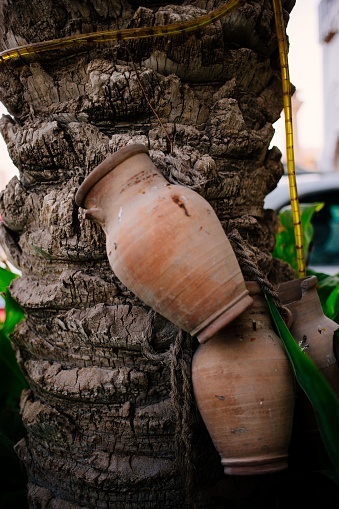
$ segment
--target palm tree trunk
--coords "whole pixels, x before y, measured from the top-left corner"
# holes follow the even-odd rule
[[[1,240],[14,263],[23,273],[11,286],[12,295],[25,310],[26,317],[13,334],[13,342],[30,389],[22,395],[21,410],[28,436],[15,447],[28,472],[28,507],[89,508],[145,508],[224,507],[223,497],[233,496],[234,480],[224,478],[219,459],[193,403],[190,382],[190,362],[196,341],[148,308],[118,281],[107,262],[104,234],[98,226],[85,221],[73,198],[82,180],[105,156],[132,141],[145,142],[156,165],[170,181],[193,187],[212,204],[226,232],[237,231],[248,249],[248,256],[273,283],[291,278],[290,268],[271,259],[277,224],[273,213],[263,210],[263,198],[274,188],[283,171],[278,148],[268,149],[274,132],[272,125],[279,117],[282,109],[280,73],[272,5],[269,0],[248,1],[224,19],[186,35],[83,45],[10,60],[0,65],[1,99],[11,114],[2,118],[0,128],[20,177],[14,177],[0,196]],[[168,6],[134,0],[130,2],[46,0],[11,0],[0,5],[0,49],[92,31],[166,24],[196,17],[219,7],[219,0],[187,2]],[[284,1],[286,17],[294,2]]]

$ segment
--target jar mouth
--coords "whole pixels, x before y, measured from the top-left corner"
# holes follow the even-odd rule
[[[138,143],[134,144],[131,144],[124,147],[106,157],[98,166],[94,168],[88,176],[84,180],[78,189],[75,196],[75,203],[80,207],[85,208],[84,203],[87,195],[93,186],[113,169],[130,157],[131,157],[140,153],[150,154],[148,149],[145,145]]]
[[[278,285],[278,291],[280,300],[283,305],[287,305],[293,302],[300,301],[303,297],[304,293],[309,289],[316,287],[318,280],[315,275],[311,275],[303,278],[299,278],[282,283]]]

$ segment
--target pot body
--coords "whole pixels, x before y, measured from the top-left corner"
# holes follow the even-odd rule
[[[207,201],[196,192],[183,186],[170,184],[159,172],[151,160],[145,145],[128,145],[110,156],[93,171],[80,187],[76,196],[77,204],[86,208],[85,217],[99,223],[105,232],[108,259],[113,271],[123,284],[144,302],[185,331],[197,336],[200,342],[205,342],[218,330],[248,308],[252,303],[236,257],[225,233],[214,211]]]
[[[281,302],[290,312],[290,321],[288,325],[291,333],[294,338],[313,362],[331,386],[335,393],[339,397],[339,370],[333,347],[334,334],[339,325],[324,314],[317,291],[317,276],[310,276],[282,283],[278,287],[278,291]],[[312,453],[324,457],[324,449],[313,408],[309,400],[301,388],[297,386],[296,415],[295,431],[300,447],[305,441],[305,448],[313,444]]]
[[[264,297],[257,283],[248,281],[247,285],[254,302],[252,306],[219,332],[205,344],[199,346],[193,357],[192,366],[192,377],[194,393],[199,410],[216,449],[220,454],[225,473],[232,475],[251,475],[271,473],[283,470],[288,467],[288,448],[291,440],[295,395],[295,381],[294,374],[280,339],[273,330],[269,310]]]
[[[282,305],[290,311],[290,322],[288,326],[293,337],[304,350],[330,384],[336,393],[339,394],[339,370],[334,353],[333,346],[333,339],[335,331],[339,329],[339,325],[324,314],[317,291],[317,279],[315,275],[282,283],[278,287],[278,292]]]

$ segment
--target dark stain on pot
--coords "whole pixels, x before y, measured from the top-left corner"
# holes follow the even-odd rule
[[[172,198],[173,202],[179,206],[179,207],[183,209],[186,215],[187,216],[189,217],[190,215],[187,210],[186,206],[185,205],[179,196],[175,195],[173,195]]]
[[[237,434],[243,433],[247,431],[246,428],[234,428],[236,429],[231,430],[232,433]]]
[[[143,170],[126,181],[125,185],[122,187],[120,193],[121,193],[127,189],[141,182],[145,182],[149,180],[153,179],[154,176],[158,176],[159,175],[157,172],[151,173],[148,172]]]

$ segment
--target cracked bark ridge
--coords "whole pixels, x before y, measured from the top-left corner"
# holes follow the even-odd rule
[[[225,229],[236,228],[253,249],[253,259],[273,282],[291,278],[287,267],[271,260],[277,226],[274,214],[263,210],[263,199],[276,185],[283,171],[278,148],[269,148],[274,131],[272,125],[279,117],[282,107],[279,61],[271,1],[247,1],[238,10],[214,24],[185,36],[115,42],[47,53],[36,58],[13,60],[0,67],[0,98],[10,112],[0,120],[0,129],[19,173],[0,195],[0,240],[13,263],[23,272],[11,285],[12,295],[25,310],[26,318],[16,329],[12,337],[21,366],[31,388],[22,396],[22,413],[28,436],[15,447],[26,466],[29,475],[28,494],[30,507],[86,508],[182,508],[190,506],[185,497],[187,478],[175,450],[176,420],[172,399],[171,366],[165,354],[173,345],[178,332],[173,325],[153,313],[118,281],[107,262],[104,234],[98,226],[84,220],[82,211],[75,206],[74,195],[83,178],[110,153],[131,142],[145,142],[155,163],[167,179],[194,188],[212,204]],[[153,2],[88,0],[84,2],[63,0],[9,0],[0,5],[0,48],[104,29],[155,25],[197,17],[221,4],[214,0],[167,6]],[[218,457],[199,417],[192,413],[190,422],[196,481],[195,507],[218,508],[217,483],[223,476]],[[190,344],[182,344],[186,360],[192,354]],[[155,351],[152,361],[146,354],[146,345]],[[294,3],[285,1],[286,19]]]

